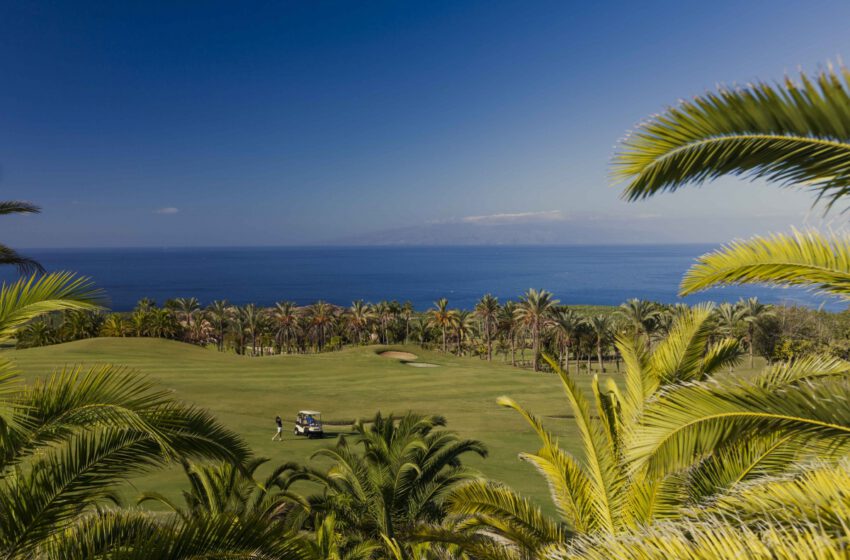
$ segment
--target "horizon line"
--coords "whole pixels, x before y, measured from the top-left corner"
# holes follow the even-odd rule
[[[439,244],[341,244],[314,243],[263,245],[171,245],[81,246],[16,246],[16,250],[27,251],[62,251],[85,250],[157,250],[188,249],[319,249],[326,248],[371,249],[464,248],[542,248],[549,247],[553,248],[582,247],[680,247],[714,245],[721,245],[727,242],[703,241],[693,242],[655,242],[643,243],[639,242],[599,243],[515,243]]]

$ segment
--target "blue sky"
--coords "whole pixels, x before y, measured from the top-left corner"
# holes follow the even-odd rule
[[[0,8],[0,198],[33,200],[43,206],[43,215],[2,219],[0,238],[16,247],[229,245],[277,245],[337,241],[385,230],[440,223],[532,222],[558,220],[653,224],[651,241],[716,241],[794,224],[821,223],[808,194],[730,180],[637,204],[625,204],[609,180],[609,162],[617,140],[639,120],[680,99],[724,83],[743,83],[756,78],[777,79],[800,68],[811,71],[850,54],[850,2],[816,1],[802,2],[762,1],[530,2],[351,2],[5,2]],[[642,241],[625,233],[604,241]],[[828,225],[841,226],[845,216],[831,214]]]

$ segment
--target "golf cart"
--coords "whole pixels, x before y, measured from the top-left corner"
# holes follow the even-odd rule
[[[317,411],[302,410],[298,412],[295,423],[294,434],[297,436],[305,436],[309,438],[323,438],[323,429],[321,421],[321,413]]]

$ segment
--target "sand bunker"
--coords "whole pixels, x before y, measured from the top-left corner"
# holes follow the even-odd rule
[[[394,351],[386,351],[379,354],[382,357],[401,360],[415,360],[419,357],[414,354],[406,352]]]
[[[424,368],[428,368],[439,367],[439,365],[435,364],[420,362],[405,362],[405,366],[406,365],[413,367]]]

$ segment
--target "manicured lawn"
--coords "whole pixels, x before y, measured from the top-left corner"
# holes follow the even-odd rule
[[[290,460],[307,461],[316,448],[333,443],[333,439],[310,441],[292,436],[292,420],[299,409],[319,409],[327,420],[368,418],[377,411],[403,413],[409,410],[446,415],[449,427],[465,437],[480,439],[487,444],[491,454],[486,460],[472,462],[490,477],[503,481],[533,497],[549,510],[546,488],[532,467],[516,458],[519,452],[537,450],[537,439],[517,413],[501,408],[494,402],[499,395],[509,395],[539,415],[548,416],[551,429],[562,436],[563,447],[577,449],[571,422],[563,418],[569,409],[556,376],[516,369],[497,361],[488,363],[477,358],[458,358],[409,346],[391,347],[419,355],[419,361],[437,364],[441,367],[417,368],[377,355],[384,347],[370,346],[317,355],[248,358],[166,340],[100,338],[34,349],[3,352],[14,360],[29,380],[67,365],[109,363],[127,365],[173,389],[178,398],[208,408],[223,422],[244,436],[258,455],[269,457],[274,465]],[[133,484],[139,491],[157,489],[173,495],[185,485],[181,473],[173,470],[139,478]],[[284,443],[272,442],[275,414],[280,414],[286,422]],[[578,382],[589,387],[590,376],[581,375]],[[126,494],[131,497],[136,491],[129,489]],[[328,432],[342,430],[330,426]]]

